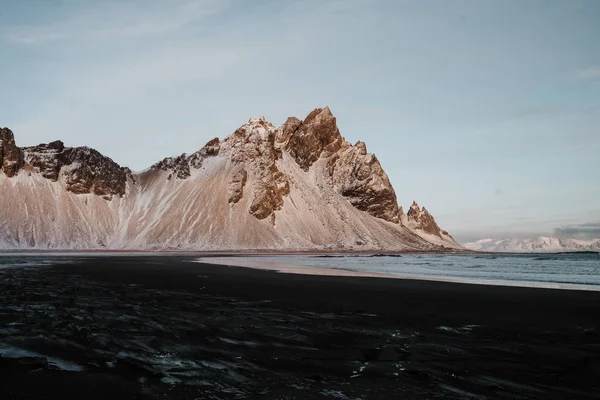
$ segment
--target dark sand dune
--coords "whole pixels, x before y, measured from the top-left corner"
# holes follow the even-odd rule
[[[92,257],[53,267],[0,269],[0,352],[11,357],[0,358],[0,399],[108,399],[129,398],[218,399],[222,398],[305,399],[518,398],[522,399],[600,398],[600,292],[587,292],[489,286],[390,279],[289,275],[257,270],[191,263],[192,257],[129,256],[125,257]]]

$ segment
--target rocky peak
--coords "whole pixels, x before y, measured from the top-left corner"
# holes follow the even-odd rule
[[[320,159],[326,159],[326,170],[336,191],[348,199],[352,205],[377,217],[396,223],[400,221],[396,196],[387,176],[383,170],[378,160],[374,155],[367,152],[366,144],[359,141],[353,146],[343,138],[337,126],[336,120],[329,107],[314,109],[303,121],[291,116],[276,132],[275,146],[289,153],[296,162],[304,171],[308,171],[315,162]]]
[[[299,127],[303,121],[295,117],[289,117],[283,125],[277,130],[276,137],[276,146],[279,148],[285,147],[288,142],[290,138]]]
[[[175,157],[168,157],[155,164],[150,168],[154,169],[158,169],[170,172],[167,178],[170,180],[173,176],[178,179],[187,179],[190,175],[190,165],[189,160],[187,154],[184,153],[179,156]]]
[[[265,121],[264,117],[253,117],[245,124],[240,127],[231,135],[221,142],[221,151],[226,152],[234,163],[247,162],[263,157],[276,159],[281,157],[281,153],[274,145],[276,128],[269,122]]]
[[[63,178],[66,189],[77,194],[83,194],[92,193],[103,197],[108,200],[115,195],[121,196],[125,194],[127,178],[134,180],[129,168],[122,168],[111,159],[88,147],[67,148],[61,141],[55,141],[47,144],[23,148],[26,163],[35,168],[47,179],[54,181]]]
[[[219,156],[228,158],[235,166],[234,172],[227,183],[228,199],[229,204],[233,207],[245,196],[252,196],[248,212],[258,219],[274,218],[274,211],[281,209],[283,205],[283,199],[289,192],[289,182],[283,173],[277,168],[276,161],[282,158],[282,150],[275,144],[276,128],[262,116],[251,118],[231,135],[221,141],[217,138],[211,140],[203,148],[189,156],[185,154],[177,157],[167,158],[152,166],[152,169],[159,169],[169,172],[167,179],[175,178],[180,179],[187,179],[191,174],[191,168],[200,168],[207,157]],[[245,188],[251,182],[251,189]]]
[[[300,124],[298,119],[290,119],[282,126],[278,135],[278,141],[285,150],[289,152],[303,170],[308,171],[312,164],[323,155],[326,157],[338,151],[345,142],[338,129],[335,118],[328,107],[323,109],[319,108],[313,110]]]
[[[407,214],[408,215],[410,215],[418,217],[418,216],[420,213],[420,208],[417,202],[415,201],[413,201],[412,205],[411,205]]]
[[[270,217],[274,222],[274,212],[280,209],[283,205],[284,197],[288,194],[290,189],[288,179],[278,168],[276,163],[282,156],[281,150],[275,146],[276,128],[270,123],[265,121],[264,117],[254,117],[235,131],[234,134],[223,140],[221,147],[221,154],[227,155],[232,162],[240,166],[228,184],[229,200],[230,204],[237,204],[245,193],[249,193],[252,198],[249,209],[250,214],[261,220]],[[250,174],[253,178],[251,191],[244,190]]]
[[[366,143],[359,141],[353,146],[343,138],[337,126],[336,120],[329,107],[315,109],[302,120],[291,116],[277,129],[263,117],[254,117],[221,142],[216,138],[207,143],[201,150],[189,156],[183,154],[178,157],[165,159],[152,167],[170,172],[168,179],[174,176],[179,179],[185,179],[190,176],[190,167],[200,168],[205,157],[218,155],[228,158],[236,167],[227,185],[229,204],[234,208],[245,196],[251,196],[249,212],[258,219],[273,218],[275,211],[281,209],[285,197],[290,191],[288,178],[279,170],[277,164],[285,151],[306,172],[320,159],[319,167],[336,191],[347,199],[353,206],[374,216],[390,222],[406,225],[409,219],[421,229],[439,234],[439,228],[426,210],[421,211],[415,201],[406,215],[398,206],[395,192],[377,157],[367,151]],[[246,186],[251,185],[250,191]]]
[[[24,161],[23,152],[16,145],[13,132],[7,128],[0,128],[0,169],[9,177],[13,177],[18,173],[19,169],[23,167]]]
[[[430,234],[442,237],[442,233],[447,235],[447,232],[441,230],[435,221],[432,215],[427,211],[425,207],[420,208],[414,200],[407,214],[407,219],[409,224],[411,224],[413,228],[418,229]]]
[[[0,128],[0,144],[15,145],[14,135],[12,131],[8,128],[4,127],[5,128]]]
[[[185,179],[191,176],[191,168],[198,169],[202,167],[203,162],[206,158],[218,155],[220,151],[220,142],[219,138],[214,138],[198,151],[189,156],[185,153],[182,154],[176,157],[168,157],[151,166],[151,169],[157,170],[161,170],[169,172],[167,179],[170,179],[174,177],[177,179]]]
[[[328,171],[335,189],[342,195],[348,199],[353,206],[374,216],[395,223],[401,222],[396,195],[387,175],[384,171],[375,155],[368,153],[364,142],[358,142],[353,146],[345,145],[328,160]]]

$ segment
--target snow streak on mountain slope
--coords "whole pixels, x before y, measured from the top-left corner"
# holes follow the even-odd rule
[[[0,173],[0,246],[6,248],[107,249],[193,249],[197,250],[258,249],[413,250],[435,250],[460,247],[446,232],[442,231],[424,208],[407,219],[398,207],[394,190],[375,156],[367,153],[365,144],[360,142],[353,146],[344,140],[328,108],[315,110],[303,121],[293,118],[277,129],[261,117],[253,118],[224,140],[214,139],[196,153],[165,159],[143,172],[134,173],[89,148],[67,148],[60,142],[20,149],[16,147],[10,130],[3,130],[3,143],[9,143],[9,173]]]
[[[600,239],[585,240],[539,236],[534,238],[528,238],[484,239],[473,242],[462,244],[466,248],[478,251],[501,252],[554,252],[577,251],[600,251]]]

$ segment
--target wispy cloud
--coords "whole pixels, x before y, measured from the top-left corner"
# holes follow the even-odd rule
[[[516,120],[528,118],[532,117],[547,116],[554,116],[565,112],[565,110],[557,107],[530,107],[526,108],[523,108],[516,111],[510,117],[509,115],[509,120]]]
[[[577,71],[576,75],[578,79],[583,80],[600,80],[600,66],[596,66]]]
[[[62,29],[57,25],[30,32],[19,39],[23,43],[40,43],[55,36],[57,41],[44,47],[60,49],[65,56],[64,67],[48,71],[45,78],[53,88],[51,101],[31,114],[28,119],[12,127],[21,137],[31,137],[29,144],[61,138],[71,145],[85,144],[99,149],[114,159],[140,169],[166,154],[187,151],[215,136],[227,134],[233,122],[220,119],[203,121],[202,130],[208,133],[197,133],[198,126],[168,120],[168,113],[189,118],[195,107],[198,113],[208,113],[211,107],[227,107],[230,113],[236,107],[244,106],[239,115],[253,115],[253,104],[242,104],[237,98],[252,92],[256,102],[270,102],[272,98],[287,96],[292,87],[281,78],[282,73],[294,68],[298,58],[327,54],[327,47],[314,46],[318,40],[328,34],[339,21],[339,10],[368,4],[360,1],[314,3],[314,7],[300,7],[306,3],[282,3],[269,20],[269,29],[265,29],[264,11],[260,5],[244,11],[235,9],[236,16],[221,21],[219,7],[228,7],[227,1],[203,1],[176,3],[175,10],[167,10],[170,2],[147,2],[154,5],[151,10],[143,9],[128,21],[122,20],[116,3],[88,6],[71,17]],[[125,146],[102,148],[108,136],[117,136],[116,131],[94,136],[105,119],[127,121],[133,127],[122,140],[154,142],[162,140],[160,135],[152,134],[167,129],[180,129],[180,139],[169,144],[178,150],[159,149],[154,153],[148,151],[132,161]],[[139,107],[160,109],[160,116],[146,119]],[[94,49],[91,62],[72,55],[89,48]],[[277,113],[276,105],[256,111]],[[131,110],[137,117],[125,116],[125,110]],[[92,13],[90,8],[101,8],[102,13]],[[308,108],[322,104],[311,100]],[[81,137],[82,130],[88,136],[84,142]],[[301,108],[293,112],[304,112],[309,109]],[[135,13],[122,11],[129,17]],[[110,26],[102,25],[105,18]],[[210,136],[194,139],[203,134]],[[326,25],[322,20],[333,21]],[[288,19],[294,15],[294,23]],[[221,90],[213,92],[217,85]]]
[[[26,28],[22,29],[18,29],[7,34],[6,39],[11,42],[17,44],[31,45],[42,44],[55,41],[66,38],[68,36],[66,32],[58,30],[50,30],[46,31],[43,29]]]
[[[162,2],[150,1],[142,3],[136,2],[99,2],[82,10],[66,15],[59,15],[54,23],[43,25],[30,25],[14,26],[3,35],[5,40],[16,44],[35,45],[59,41],[76,40],[128,38],[137,38],[151,36],[157,36],[184,28],[200,21],[205,17],[216,13],[228,7],[230,1],[224,0],[191,0],[183,2]]]
[[[572,225],[556,228],[554,231],[556,236],[561,237],[566,237],[580,239],[596,239],[600,238],[600,222],[592,222],[590,223],[585,223],[576,225]]]

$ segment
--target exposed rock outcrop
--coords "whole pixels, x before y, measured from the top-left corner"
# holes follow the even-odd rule
[[[375,155],[368,153],[364,142],[359,142],[354,146],[342,145],[342,149],[329,159],[329,172],[335,189],[350,201],[350,203],[360,210],[365,211],[374,216],[395,223],[399,222],[399,213],[395,191]]]
[[[9,128],[0,128],[0,169],[9,177],[15,176],[24,164],[24,159],[23,152],[16,146],[13,133]]]
[[[220,142],[219,138],[214,138],[205,144],[205,146],[195,153],[192,154],[189,158],[189,162],[190,166],[197,169],[202,167],[203,161],[204,160],[209,157],[213,157],[218,155],[220,151]]]
[[[277,167],[276,163],[282,156],[282,152],[287,152],[304,171],[308,171],[315,162],[320,159],[326,160],[327,172],[336,191],[346,198],[353,206],[374,216],[395,223],[399,222],[398,208],[396,194],[387,176],[375,155],[368,153],[364,142],[358,142],[354,147],[342,137],[330,109],[326,107],[313,110],[303,121],[291,116],[282,126],[277,129],[262,117],[254,117],[221,142],[217,139],[213,139],[200,150],[188,157],[184,154],[175,158],[167,158],[154,165],[153,169],[159,169],[170,172],[167,178],[187,179],[190,175],[190,168],[200,168],[205,157],[221,154],[228,157],[235,164],[252,165],[245,170],[252,175],[252,199],[249,212],[259,219],[265,219],[283,206],[283,199],[289,192],[289,180]],[[232,196],[228,197],[233,205],[242,198],[237,195],[241,180],[236,177],[231,180]]]
[[[219,138],[214,138],[208,142],[205,146],[198,151],[188,156],[188,155],[184,153],[176,157],[168,157],[151,166],[151,169],[167,171],[169,172],[167,179],[172,179],[173,177],[177,179],[186,179],[190,177],[192,168],[198,169],[202,167],[203,162],[206,158],[218,155],[220,150],[219,142],[220,144]]]
[[[427,211],[424,206],[421,210],[417,204],[414,200],[407,214],[408,223],[412,223],[412,227],[415,229],[419,229],[426,233],[438,236],[442,239],[442,234],[448,235],[447,232],[441,230],[435,221],[432,215]]]
[[[114,195],[123,196],[125,192],[127,179],[133,179],[131,171],[127,168],[121,167],[111,159],[102,155],[96,150],[86,147],[67,148],[60,140],[46,144],[23,148],[26,163],[35,168],[47,179],[55,181],[62,177],[67,190],[77,194],[92,193],[110,200]]]
[[[345,142],[340,133],[336,123],[336,119],[332,114],[329,108],[327,107],[323,109],[319,108],[313,110],[299,125],[297,119],[293,118],[288,119],[287,121],[279,131],[277,143],[293,157],[303,170],[308,171],[312,164],[321,157],[327,157],[333,154],[339,150]]]
[[[228,192],[228,202],[231,204],[235,204],[240,201],[243,196],[243,190],[247,180],[247,171],[241,167],[232,177],[227,186]]]
[[[220,152],[228,156],[234,164],[240,164],[248,166],[248,170],[252,172],[252,199],[249,210],[250,214],[261,220],[270,216],[274,217],[274,212],[282,208],[284,201],[284,197],[288,194],[290,189],[288,179],[278,168],[276,163],[282,156],[282,151],[274,146],[276,129],[271,123],[265,121],[264,117],[254,117],[238,129],[229,137],[222,142]]]
[[[190,161],[185,153],[177,157],[170,157],[166,158],[159,162],[153,165],[151,168],[170,172],[167,179],[174,177],[178,179],[187,179],[190,175]]]
[[[397,200],[395,192],[375,155],[367,153],[365,142],[358,142],[354,147],[342,137],[330,109],[326,107],[313,110],[303,121],[293,117],[289,118],[277,131],[275,145],[289,153],[304,171],[308,171],[315,162],[321,158],[327,160],[327,171],[336,190],[345,197],[357,208],[379,218],[395,223],[399,222]]]

